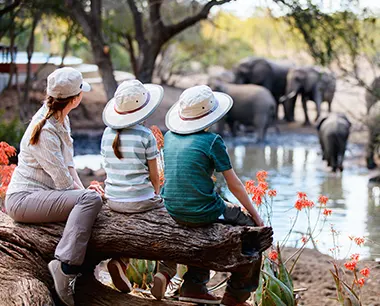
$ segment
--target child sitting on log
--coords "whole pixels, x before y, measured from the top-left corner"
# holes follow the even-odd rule
[[[156,110],[163,98],[163,87],[153,84],[143,84],[137,80],[123,82],[118,87],[113,98],[109,101],[103,112],[103,121],[107,127],[104,132],[101,143],[101,154],[103,158],[103,165],[107,175],[105,183],[105,195],[109,209],[122,213],[140,213],[155,209],[164,207],[163,201],[160,195],[160,186],[157,162],[158,152],[156,141],[152,131],[141,124]],[[107,264],[114,286],[122,292],[129,292],[133,289],[125,274],[129,260],[124,258],[111,259]],[[176,265],[172,263],[159,262],[159,269],[164,277],[167,284],[176,273]],[[153,295],[158,299],[162,298],[165,292],[152,291]]]
[[[235,225],[264,226],[263,221],[252,204],[242,183],[233,170],[223,139],[219,135],[206,131],[210,126],[222,118],[232,106],[233,102],[230,96],[219,92],[213,92],[208,86],[202,85],[190,88],[184,91],[177,102],[169,111],[166,116],[166,125],[170,131],[166,133],[164,141],[165,182],[163,192],[164,204],[172,218],[179,224],[192,227],[206,226],[215,222],[220,222]],[[209,271],[198,267],[188,266],[188,270],[184,277],[184,282],[180,291],[180,301],[210,304],[220,304],[230,306],[248,306],[249,304],[245,302],[258,285],[260,270],[260,261],[256,261],[256,263],[242,268],[232,274],[222,300],[208,292],[206,285],[209,280]],[[224,201],[215,191],[212,177],[214,170],[222,173],[227,183],[228,188],[247,210],[249,214],[242,211],[240,207]]]

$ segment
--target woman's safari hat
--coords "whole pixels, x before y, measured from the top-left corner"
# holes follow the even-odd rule
[[[121,83],[118,87],[112,99],[106,105],[103,112],[103,122],[109,127],[113,129],[120,129],[132,126],[142,122],[150,116],[160,104],[163,98],[163,89],[161,86],[154,84],[143,84],[137,80],[129,80]]]
[[[57,69],[48,76],[47,81],[47,95],[59,99],[63,99],[74,96],[78,95],[81,91],[86,92],[90,91],[91,87],[88,83],[83,80],[82,74],[77,70],[73,68],[69,67],[66,67]]]
[[[171,107],[166,116],[166,126],[173,132],[180,134],[189,134],[204,130],[222,118],[231,108],[233,104],[232,98],[227,94],[220,92],[213,92],[210,87],[203,85],[199,85],[186,89],[181,95],[178,101]]]

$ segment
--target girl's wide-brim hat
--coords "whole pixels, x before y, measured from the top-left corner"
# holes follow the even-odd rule
[[[161,102],[163,98],[163,89],[160,85],[152,84],[143,84],[137,80],[123,81],[118,87],[112,99],[108,102],[103,111],[103,122],[109,127],[113,129],[120,129],[129,127],[138,124],[145,120],[154,112]]]
[[[170,109],[166,116],[166,126],[173,132],[180,134],[189,134],[201,131],[207,128],[221,119],[231,108],[233,104],[232,98],[227,94],[220,92],[213,92],[210,87],[203,85],[195,86],[185,90],[181,95],[178,101]]]

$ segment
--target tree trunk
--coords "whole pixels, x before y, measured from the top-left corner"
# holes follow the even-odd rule
[[[97,39],[94,35],[91,39],[91,44],[94,58],[95,62],[99,69],[100,74],[103,80],[103,83],[107,98],[109,100],[113,97],[117,87],[117,83],[113,74],[114,70],[112,64],[109,51],[102,42]]]
[[[272,229],[267,227],[245,227],[214,224],[204,228],[188,228],[180,226],[173,221],[164,209],[140,214],[128,215],[119,214],[104,208],[98,217],[93,229],[93,234],[90,241],[84,267],[84,275],[78,280],[75,298],[77,305],[154,305],[158,306],[169,305],[187,305],[179,302],[163,301],[159,302],[146,298],[142,298],[114,291],[102,285],[95,280],[92,272],[95,265],[104,259],[121,256],[154,260],[158,259],[173,260],[179,263],[189,264],[219,271],[233,271],[240,266],[251,263],[258,259],[260,253],[269,247],[272,242]],[[56,224],[24,225],[16,223],[4,213],[0,213],[0,305],[53,305],[53,297],[49,292],[53,292],[52,281],[47,268],[47,264],[53,257],[55,248],[61,236],[64,227],[64,223]],[[254,251],[251,257],[241,254],[242,244],[247,241],[254,242]]]
[[[161,45],[156,45],[150,44],[140,48],[142,57],[138,60],[140,65],[138,71],[138,75],[135,77],[137,78],[143,83],[151,83],[155,66],[156,59],[158,55],[161,48]]]
[[[31,31],[27,48],[27,55],[28,59],[27,66],[26,78],[24,86],[24,95],[22,99],[22,102],[20,106],[20,116],[21,120],[25,121],[28,117],[29,113],[29,93],[31,85],[31,74],[32,70],[31,63],[31,59],[34,51],[35,33],[34,33],[41,16],[40,12],[37,13],[36,12],[33,19]]]

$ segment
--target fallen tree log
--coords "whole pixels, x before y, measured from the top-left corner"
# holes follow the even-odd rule
[[[218,271],[232,271],[246,264],[257,261],[259,254],[271,245],[273,232],[270,227],[247,227],[216,224],[203,228],[190,228],[181,226],[175,223],[164,209],[152,211],[140,214],[126,215],[115,213],[104,207],[97,219],[89,245],[84,266],[85,273],[78,281],[75,298],[77,305],[154,305],[187,305],[179,302],[166,301],[157,302],[152,300],[119,293],[104,286],[94,279],[93,270],[96,264],[105,259],[119,256],[155,260],[173,260],[178,263],[194,265]],[[4,213],[0,213],[0,305],[53,305],[54,297],[49,293],[54,292],[52,280],[48,272],[47,264],[54,256],[54,251],[63,231],[64,223],[50,224],[29,225],[16,223]],[[254,252],[248,256],[242,254],[242,244],[247,241],[254,241]]]

